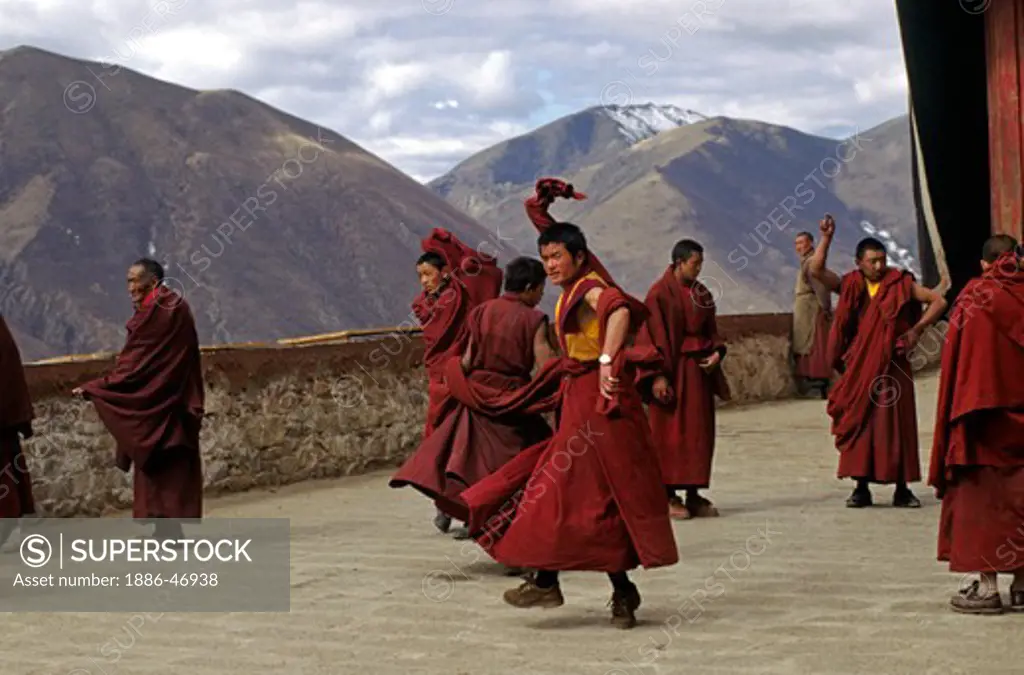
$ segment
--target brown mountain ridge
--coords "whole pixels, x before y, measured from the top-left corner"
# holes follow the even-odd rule
[[[260,340],[361,327],[397,324],[410,318],[409,303],[418,289],[413,267],[421,239],[434,227],[447,228],[473,247],[490,240],[500,250],[499,263],[518,254],[472,219],[411,178],[332,130],[320,128],[235,91],[197,91],[163,82],[127,69],[106,73],[101,87],[89,72],[102,73],[104,66],[26,47],[0,52],[0,308],[18,338],[26,359],[119,348],[130,307],[123,280],[127,266],[137,257],[150,256],[164,263],[172,285],[183,290],[194,310],[202,343]]]

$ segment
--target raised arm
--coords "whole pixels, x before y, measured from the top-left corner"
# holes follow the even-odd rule
[[[826,214],[824,219],[818,224],[822,235],[808,263],[808,274],[826,286],[830,291],[838,293],[841,286],[841,278],[826,267],[828,250],[835,232],[835,222],[831,215]]]
[[[535,194],[525,200],[524,204],[528,217],[539,232],[543,232],[549,227],[559,222],[549,213],[549,208],[557,198],[562,198],[580,200],[586,199],[586,194],[576,191],[572,184],[553,178],[543,178],[538,180],[535,186]]]

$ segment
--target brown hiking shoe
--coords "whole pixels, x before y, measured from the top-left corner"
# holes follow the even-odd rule
[[[518,608],[532,608],[536,607],[547,608],[556,608],[564,605],[564,598],[558,584],[546,589],[540,588],[532,580],[528,580],[516,588],[507,590],[503,595],[504,602]]]
[[[1003,607],[1000,595],[996,593],[986,597],[981,595],[979,581],[973,581],[969,586],[961,590],[955,595],[951,597],[951,608],[956,612],[970,614],[1003,614]]]
[[[641,603],[641,598],[636,586],[632,584],[628,591],[621,592],[617,590],[613,592],[609,605],[612,611],[611,623],[618,628],[623,629],[628,629],[632,628],[637,624],[635,612],[639,607]]]
[[[670,518],[677,520],[687,520],[692,518],[692,515],[683,502],[681,498],[677,497],[673,497],[669,499],[669,512]]]
[[[697,518],[718,517],[719,513],[716,507],[708,499],[698,496],[693,499],[686,502],[686,507],[692,516]]]

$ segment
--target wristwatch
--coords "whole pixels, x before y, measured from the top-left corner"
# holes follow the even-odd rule
[[[601,354],[598,360],[600,365],[610,365],[612,362],[612,357],[607,354]]]

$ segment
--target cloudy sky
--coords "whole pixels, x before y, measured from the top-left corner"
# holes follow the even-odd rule
[[[866,128],[907,111],[906,81],[893,0],[393,0],[0,0],[0,50],[25,43],[71,56],[115,63],[195,89],[234,88],[349,137],[418,179],[431,179],[474,152],[564,115],[601,103],[671,103],[709,115],[738,116],[789,125],[808,132],[836,137]]]

